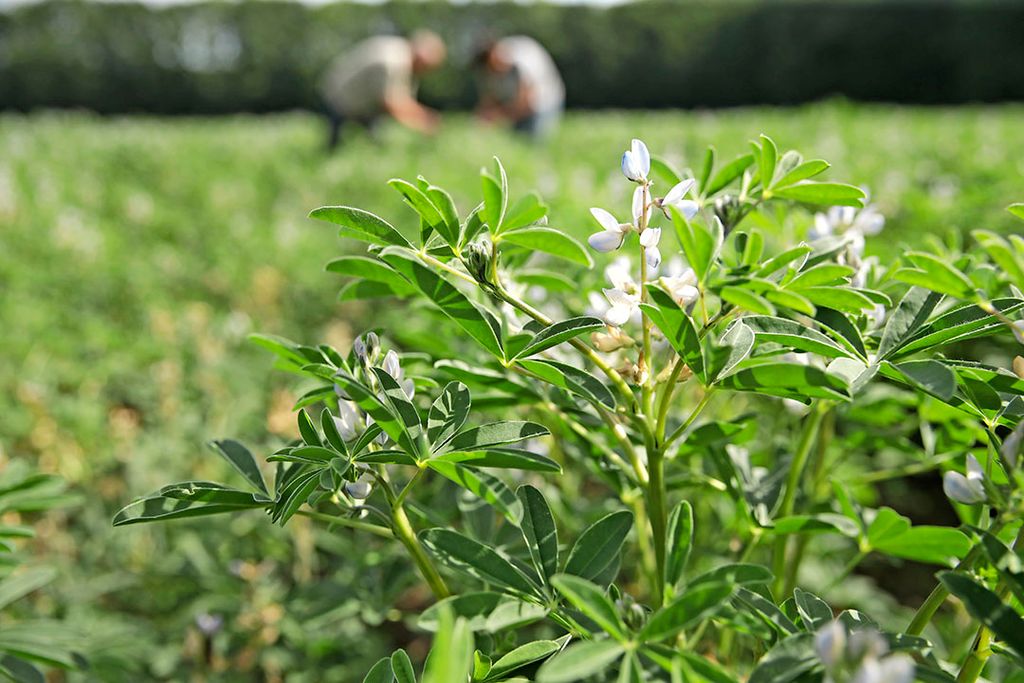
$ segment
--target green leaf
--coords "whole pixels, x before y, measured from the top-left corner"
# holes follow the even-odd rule
[[[270,496],[261,472],[255,458],[245,446],[234,440],[226,439],[224,440],[217,440],[209,442],[209,446],[223,457],[253,486],[264,494]]]
[[[495,162],[497,173],[497,178],[484,169],[481,174],[481,178],[484,203],[484,207],[481,213],[484,221],[495,235],[501,232],[508,202],[508,186],[506,173],[500,161],[495,157]]]
[[[403,451],[393,450],[382,450],[380,451],[368,451],[359,455],[354,458],[355,461],[366,464],[396,464],[412,466],[417,466],[418,462],[414,457]]]
[[[468,417],[472,402],[470,391],[463,383],[455,381],[446,385],[441,394],[433,403],[428,414],[427,431],[429,439],[435,451],[441,447],[462,428]]]
[[[1008,211],[1015,216],[1024,220],[1024,203],[1015,203],[1007,206],[1007,211]]]
[[[974,285],[967,276],[935,255],[923,252],[908,252],[904,255],[913,263],[916,269],[901,269],[894,272],[893,277],[915,285],[925,287],[933,291],[961,298],[972,298],[974,290]]]
[[[536,193],[531,192],[521,198],[508,209],[503,224],[504,230],[510,230],[535,224],[546,216],[548,212],[548,208]]]
[[[455,246],[457,241],[457,232],[454,236],[441,213],[424,191],[415,185],[403,179],[395,178],[388,181],[388,184],[402,195],[407,203],[419,216],[427,228],[425,235],[429,235],[430,230],[437,231],[449,246]]]
[[[393,245],[412,248],[411,243],[387,221],[369,212],[357,208],[342,206],[326,206],[314,210],[308,215],[312,218],[329,222],[340,226],[339,234],[343,237],[350,237],[363,241],[384,246]]]
[[[688,587],[693,588],[706,584],[728,584],[737,585],[766,584],[772,581],[773,577],[772,572],[762,565],[743,563],[732,563],[722,565],[701,574],[688,583]]]
[[[576,541],[569,555],[563,572],[591,580],[596,579],[617,557],[633,522],[633,514],[625,509],[609,514],[599,520],[585,530]]]
[[[391,409],[381,401],[373,391],[354,378],[344,373],[340,373],[334,378],[336,383],[359,408],[373,418],[375,424],[406,452],[414,456],[419,454],[419,445],[413,441],[399,417],[393,413]]]
[[[772,186],[778,155],[777,148],[773,140],[761,133],[760,138],[759,170],[761,179],[761,183],[764,188],[768,188]]]
[[[841,183],[806,181],[802,181],[791,185],[777,188],[772,191],[773,196],[809,204],[824,206],[846,206],[861,207],[866,196],[863,190],[855,186]]]
[[[408,437],[410,444],[418,444],[422,433],[422,425],[416,407],[407,396],[402,386],[385,369],[373,366],[372,370],[380,386],[383,397],[391,411],[401,422],[403,430]],[[410,454],[417,453],[413,449]]]
[[[735,587],[726,583],[707,583],[687,590],[683,595],[653,614],[639,634],[641,641],[654,642],[670,639],[685,629],[712,614],[723,606]]]
[[[929,563],[949,566],[954,558],[962,559],[970,549],[971,543],[967,536],[957,529],[935,526],[918,526],[912,527],[909,520],[890,508],[884,507],[879,509],[874,519],[867,529],[867,540],[872,549],[887,555]]]
[[[1024,562],[1014,550],[1008,547],[992,533],[986,531],[981,534],[982,545],[991,563],[999,573],[1006,586],[1008,586],[1018,601],[1024,604]]]
[[[445,453],[432,459],[435,461],[457,463],[476,468],[487,468],[518,469],[532,471],[539,471],[561,473],[561,467],[557,462],[545,456],[523,450],[508,448],[491,448],[486,450],[476,451],[457,451]]]
[[[985,311],[976,304],[970,303],[954,308],[930,321],[909,337],[891,357],[895,358],[911,354],[922,350],[1006,332],[1005,324],[998,317]],[[1005,317],[1024,307],[1024,300],[1013,298],[1001,298],[990,302],[991,307]]]
[[[707,187],[701,189],[704,196],[711,196],[728,185],[741,176],[746,169],[754,163],[755,159],[754,155],[750,154],[746,154],[735,159],[723,167],[715,174]]]
[[[605,671],[622,656],[624,651],[621,645],[612,640],[601,640],[599,641],[583,641],[575,643],[550,659],[541,667],[537,674],[537,683],[571,683]]]
[[[801,244],[784,251],[768,260],[756,271],[755,276],[764,277],[771,275],[794,262],[804,258],[814,250],[808,244]]]
[[[1024,287],[1024,264],[1021,260],[1024,254],[1019,257],[1005,239],[995,233],[983,230],[975,230],[970,233],[992,260],[1005,274],[1009,279],[1020,287]]]
[[[722,299],[734,305],[751,312],[766,315],[774,315],[775,309],[773,305],[762,296],[742,287],[736,286],[725,286],[718,292]]]
[[[391,668],[394,674],[397,683],[416,683],[416,674],[408,654],[402,649],[398,649],[392,655],[390,659],[391,663]]]
[[[883,374],[890,377],[899,377],[907,384],[947,402],[953,397],[957,387],[956,377],[953,371],[940,361],[932,359],[926,359],[894,364],[886,362],[882,364],[880,368]],[[888,372],[891,367],[896,373]]]
[[[528,484],[518,488],[517,494],[523,509],[523,517],[520,527],[533,563],[539,574],[546,579],[550,579],[558,570],[559,556],[557,530],[550,508],[540,491]]]
[[[690,222],[673,206],[669,210],[675,232],[686,257],[688,263],[695,273],[700,282],[704,282],[711,269],[721,247],[721,235],[720,231],[713,232],[698,222]]]
[[[444,450],[449,451],[477,451],[549,434],[548,428],[536,423],[525,421],[506,421],[490,423],[461,432],[451,439]]]
[[[314,471],[297,475],[279,493],[279,498],[272,511],[272,520],[283,525],[288,521],[309,498],[319,485],[320,475],[319,469]]]
[[[385,657],[378,660],[363,679],[363,683],[394,683],[394,676],[390,658]]]
[[[428,198],[435,207],[442,218],[441,229],[435,228],[445,241],[455,250],[460,244],[461,236],[461,225],[457,209],[450,194],[441,188],[431,185],[424,191]]]
[[[445,461],[435,458],[427,462],[427,466],[485,501],[496,509],[513,524],[519,526],[523,513],[522,506],[511,489],[506,486],[501,480],[489,474],[454,463]]]
[[[737,320],[729,326],[716,345],[707,350],[708,384],[716,382],[720,376],[729,372],[741,362],[748,357],[754,345],[755,336],[752,330],[741,320]]]
[[[694,534],[692,505],[686,501],[682,501],[673,508],[669,517],[667,534],[668,544],[666,558],[665,579],[666,587],[674,587],[682,580],[693,545]]]
[[[868,310],[874,308],[875,304],[868,296],[855,289],[831,287],[816,287],[789,288],[790,290],[804,297],[817,307],[826,307],[838,310],[856,313],[862,310]]]
[[[420,615],[417,621],[417,627],[430,632],[436,632],[440,625],[440,613],[449,608],[455,615],[466,619],[471,630],[478,632],[493,633],[522,626],[539,621],[547,615],[547,609],[532,602],[525,602],[505,594],[494,592],[475,592],[449,597],[425,609]]]
[[[677,170],[666,160],[652,155],[651,160],[651,177],[661,176],[661,180],[665,181],[668,186],[670,187],[680,182],[682,178]]]
[[[817,307],[814,318],[839,343],[859,359],[867,361],[867,352],[863,339],[859,330],[845,314],[827,307]]]
[[[995,636],[1020,656],[1024,658],[1024,620],[1014,611],[1012,607],[1001,600],[997,594],[967,576],[947,571],[939,574],[939,579],[951,593],[959,598],[972,616],[990,629]]]
[[[520,646],[512,650],[494,662],[485,681],[495,681],[503,679],[512,672],[546,658],[559,650],[560,646],[557,642],[550,640],[538,640]]]
[[[746,588],[741,587],[736,590],[734,603],[759,618],[779,635],[784,636],[797,633],[799,630],[793,622],[770,600]]]
[[[821,661],[813,646],[815,635],[808,633],[801,633],[787,637],[781,641],[762,658],[750,676],[749,683],[788,683],[800,679],[806,674],[820,665]]]
[[[565,390],[588,401],[601,404],[611,409],[615,409],[615,399],[609,388],[599,379],[585,371],[565,363],[544,359],[531,360],[519,359],[516,364],[536,375],[547,383]]]
[[[37,569],[30,569],[7,577],[0,581],[0,611],[12,603],[31,593],[54,580],[58,573],[52,568],[46,567]]]
[[[801,163],[785,174],[775,184],[775,188],[780,188],[785,187],[818,175],[828,169],[830,165],[826,161],[820,160],[811,160]]]
[[[626,638],[626,627],[619,616],[615,607],[605,594],[605,590],[586,580],[573,575],[560,574],[553,577],[551,581],[554,586],[570,603],[607,633],[620,642]]]
[[[764,295],[765,299],[774,304],[811,316],[815,315],[816,308],[809,299],[800,294],[786,290],[767,290]]]
[[[764,316],[747,316],[742,320],[754,332],[756,339],[780,344],[788,348],[817,354],[828,358],[845,357],[852,357],[849,352],[831,339],[818,331],[791,320],[776,317]]]
[[[534,355],[568,340],[588,332],[605,328],[604,322],[598,318],[591,316],[581,316],[554,323],[542,329],[527,343],[525,347],[516,354],[515,358],[521,358]]]
[[[667,292],[655,286],[647,286],[651,304],[641,304],[641,308],[645,311],[686,365],[703,383],[707,384],[707,378],[702,348],[697,330],[692,320]]]
[[[944,296],[925,289],[915,287],[908,291],[891,315],[884,329],[878,350],[878,356],[880,360],[886,359],[896,351],[926,323],[932,312]]]
[[[774,525],[771,529],[773,533],[782,535],[787,534],[802,534],[833,533],[837,532],[855,539],[859,534],[860,528],[855,521],[842,515],[831,513],[820,513],[812,515],[795,515],[773,519]]]
[[[328,408],[323,408],[320,419],[321,429],[328,444],[332,449],[343,455],[348,455],[347,447]]]
[[[380,256],[398,271],[410,282],[468,334],[495,357],[504,360],[499,323],[490,312],[480,308],[449,282],[416,260],[414,256],[405,251],[385,250]]]
[[[548,227],[534,226],[505,231],[501,233],[500,240],[530,249],[544,252],[559,258],[581,264],[589,268],[593,266],[593,260],[588,252],[579,241],[564,232]]]
[[[305,410],[299,410],[296,415],[298,428],[303,441],[308,445],[317,447],[322,446],[322,442],[316,429]]]
[[[526,595],[537,595],[540,589],[534,581],[491,548],[477,541],[452,530],[440,528],[424,530],[419,535],[426,548],[443,563],[454,570],[486,583],[493,584]]]
[[[833,611],[827,603],[810,592],[795,588],[793,596],[802,621],[808,631],[815,632],[830,623],[834,617]]]
[[[850,276],[854,274],[854,269],[848,266],[831,263],[821,263],[799,273],[794,279],[784,285],[788,288],[798,289],[803,287],[820,286],[836,286],[848,283]]]
[[[439,628],[424,670],[422,683],[448,683],[468,681],[473,668],[474,636],[465,619],[456,619],[448,611],[442,611]]]
[[[133,502],[120,510],[113,518],[113,525],[117,526],[187,518],[235,512],[251,507],[265,507],[266,503],[254,503],[249,506],[243,506],[232,504],[198,504],[190,501],[160,496],[155,496],[141,499]]]
[[[807,403],[814,398],[841,400],[849,400],[849,391],[845,382],[839,377],[812,366],[806,366],[794,363],[775,362],[757,363],[740,363],[739,370],[719,380],[721,386],[732,390],[753,392],[788,398]]]

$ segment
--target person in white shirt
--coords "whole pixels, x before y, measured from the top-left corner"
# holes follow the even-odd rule
[[[434,133],[439,123],[439,115],[416,100],[416,78],[440,66],[446,58],[445,44],[437,34],[422,29],[407,39],[397,36],[378,36],[367,39],[333,61],[323,76],[320,87],[329,124],[329,149],[337,147],[343,125],[353,122],[372,128],[383,116],[390,116],[403,125],[424,133]]]
[[[557,124],[564,108],[565,88],[557,67],[548,52],[535,40],[527,36],[510,36],[497,40],[485,42],[476,57],[480,84],[480,100],[477,110],[478,116],[487,121],[505,121],[511,123],[515,130],[539,138],[550,132]]]

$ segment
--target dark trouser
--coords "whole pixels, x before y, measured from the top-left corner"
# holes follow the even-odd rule
[[[514,122],[513,128],[516,132],[524,134],[536,140],[540,140],[546,138],[557,126],[562,114],[562,108],[558,107],[536,112]]]
[[[378,123],[380,117],[373,117],[368,119],[351,117],[343,113],[336,110],[325,102],[322,106],[322,110],[328,124],[328,136],[327,147],[328,151],[333,151],[340,143],[344,128],[352,124],[356,124],[364,127],[372,134]]]

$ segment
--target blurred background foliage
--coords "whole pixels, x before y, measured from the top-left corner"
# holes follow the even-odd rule
[[[319,107],[315,82],[328,61],[358,40],[376,33],[403,33],[419,27],[432,27],[448,40],[453,56],[448,66],[424,80],[422,91],[426,102],[446,107],[469,107],[474,100],[472,81],[461,72],[484,31],[531,34],[547,47],[564,75],[570,107],[652,108],[801,103],[837,95],[859,100],[928,104],[1007,101],[1024,99],[1020,66],[1024,61],[1024,4],[1010,0],[784,0],[768,2],[749,0],[649,0],[603,8],[589,5],[531,5],[528,12],[518,3],[387,2],[379,4],[341,3],[311,6],[278,0],[255,2],[200,2],[160,7],[129,3],[98,3],[81,0],[49,0],[0,13],[0,106],[24,110],[41,107],[83,107],[102,112],[213,113]]]

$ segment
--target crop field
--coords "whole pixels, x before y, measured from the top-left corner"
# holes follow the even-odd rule
[[[497,155],[508,170],[515,196],[535,189],[550,207],[549,223],[581,238],[597,229],[588,208],[627,206],[630,192],[618,169],[618,158],[632,137],[640,136],[679,169],[699,166],[707,144],[724,160],[748,151],[743,143],[768,133],[780,147],[830,161],[829,176],[864,187],[886,220],[885,231],[867,247],[885,262],[907,245],[965,238],[974,229],[1019,233],[1005,207],[1024,198],[1024,107],[894,108],[833,102],[794,109],[742,109],[708,112],[583,112],[570,114],[552,140],[541,146],[454,114],[433,139],[386,126],[376,139],[357,132],[332,156],[323,151],[323,122],[306,113],[209,119],[103,118],[76,112],[0,117],[0,465],[22,460],[66,479],[78,500],[46,519],[32,550],[38,561],[57,567],[61,577],[32,601],[36,613],[62,618],[85,633],[94,674],[102,680],[277,680],[282,681],[357,680],[374,660],[400,644],[421,658],[424,647],[404,618],[401,604],[421,605],[427,597],[406,579],[392,583],[402,559],[398,550],[324,532],[303,518],[282,531],[257,514],[120,529],[110,526],[114,513],[133,497],[177,480],[224,480],[228,467],[207,452],[206,441],[228,435],[267,450],[295,436],[295,380],[275,370],[270,355],[245,340],[253,331],[346,348],[366,329],[401,326],[402,304],[393,300],[337,301],[340,280],[322,268],[329,259],[359,246],[341,244],[333,227],[307,218],[309,210],[325,204],[354,205],[388,217],[401,229],[416,232],[416,219],[386,180],[422,176],[448,190],[464,214],[480,196],[480,168]],[[214,613],[230,623],[217,640],[204,641],[196,620]],[[92,680],[88,674],[67,673],[67,680]]]

